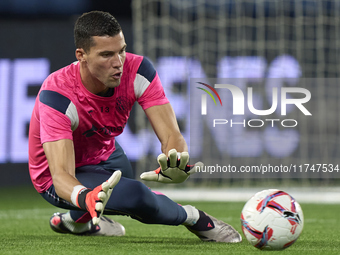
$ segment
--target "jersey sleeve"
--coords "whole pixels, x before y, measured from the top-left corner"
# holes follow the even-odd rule
[[[151,63],[148,59],[144,57],[138,69],[134,83],[135,96],[136,96],[138,102],[144,110],[152,106],[165,104],[169,102],[165,95],[161,82],[157,73],[155,69]]]
[[[59,93],[54,91],[48,90],[42,90],[39,95],[39,104],[40,126],[40,135],[42,144],[46,142],[55,141],[63,139],[73,139],[72,132],[77,126],[79,122],[76,112],[76,108],[70,99]]]

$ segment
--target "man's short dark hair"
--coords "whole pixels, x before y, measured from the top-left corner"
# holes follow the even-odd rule
[[[118,34],[122,31],[121,27],[117,20],[109,13],[100,11],[90,11],[92,12],[85,13],[78,18],[75,24],[74,31],[74,36],[75,44],[76,48],[81,48],[85,50],[85,52],[89,51],[94,44],[92,37],[95,36],[110,36],[112,37]]]

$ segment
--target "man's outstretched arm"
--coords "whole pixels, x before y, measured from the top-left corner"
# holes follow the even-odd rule
[[[189,161],[189,156],[187,144],[180,131],[172,106],[168,102],[168,104],[153,106],[145,110],[145,112],[162,146],[161,148],[163,153],[158,156],[157,160],[160,166],[157,170],[142,173],[141,179],[149,181],[156,181],[166,183],[180,183],[186,180],[189,176],[191,174],[195,172],[196,166],[203,166],[202,162],[198,162],[194,165],[188,165]]]
[[[161,143],[161,149],[163,153],[167,155],[171,149],[175,149],[179,152],[187,152],[188,150],[187,144],[180,131],[176,118],[175,114],[172,107],[170,103],[167,104],[154,106],[153,106],[145,110],[145,112],[157,136]]]

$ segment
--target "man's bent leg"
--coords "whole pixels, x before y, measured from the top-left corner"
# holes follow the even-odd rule
[[[154,224],[176,225],[183,224],[192,232],[198,236],[201,240],[205,241],[228,242],[226,243],[236,242],[240,242],[242,239],[239,233],[231,226],[189,205],[182,207],[165,196],[161,194],[153,192],[141,182],[126,178],[122,178],[114,189],[105,209],[105,214],[116,214],[129,215],[133,218],[145,223]],[[87,166],[78,171],[77,176],[78,180],[90,188],[94,188],[100,183],[107,179],[110,173],[97,165],[94,170],[93,167]],[[121,233],[125,233],[124,227],[117,223],[118,229]],[[76,226],[78,231],[81,224],[78,227],[73,218],[71,227]],[[107,230],[111,230],[116,226],[113,224],[109,224]],[[110,235],[117,235],[116,231],[112,231]],[[62,219],[67,222],[67,216]],[[93,230],[90,229],[91,235],[93,234]],[[83,214],[83,219],[87,218]],[[55,218],[57,220],[62,218]],[[101,231],[105,234],[107,232]]]
[[[178,225],[183,223],[187,217],[185,210],[179,205],[164,195],[152,192],[147,186],[140,182],[135,180],[122,177],[118,184],[114,188],[110,198],[105,208],[105,214],[115,214],[128,215],[144,223],[155,224]],[[101,183],[110,173],[98,166],[86,166],[79,168],[76,175],[77,179],[87,187],[91,188],[97,186],[97,183]]]
[[[112,214],[126,214],[144,223],[154,224],[178,225],[183,224],[193,233],[199,237],[202,241],[210,241],[232,243],[239,242],[242,240],[241,236],[232,226],[209,215],[189,205],[183,207],[174,202],[164,195],[153,192],[141,182],[123,177],[115,187],[107,204],[105,213]],[[86,183],[89,187],[97,185],[97,179],[94,183],[94,178],[90,178],[90,182]],[[107,178],[105,171],[97,169],[96,174],[103,174],[102,180]],[[76,177],[81,179],[81,176]]]
[[[152,224],[158,224],[177,225],[181,224],[186,220],[187,216],[186,212],[182,207],[165,196],[161,194],[153,192],[141,182],[134,180],[122,177],[120,181],[113,190],[111,197],[105,208],[105,214],[115,214],[128,215],[142,222]],[[61,215],[55,215],[55,221],[63,220],[65,226],[74,233],[79,233],[90,227],[83,225],[88,223],[91,218],[88,213],[80,210],[57,196],[52,186],[49,192],[42,195],[50,202],[56,206],[67,209],[72,209],[69,213]],[[97,183],[101,183],[106,180],[112,174],[98,165],[86,166],[78,168],[76,176],[79,181],[88,188],[98,187]]]

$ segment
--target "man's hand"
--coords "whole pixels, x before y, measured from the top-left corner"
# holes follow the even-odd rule
[[[100,221],[100,217],[101,217],[104,211],[106,205],[111,195],[113,189],[119,181],[121,177],[121,171],[115,171],[109,179],[105,182],[98,186],[92,190],[86,188],[80,189],[77,195],[77,204],[79,208],[85,209],[89,212],[92,218],[93,225],[98,225]]]
[[[177,153],[176,149],[171,149],[168,153],[168,157],[163,153],[158,156],[157,160],[160,166],[159,168],[153,171],[145,172],[141,174],[140,179],[148,181],[156,181],[164,183],[180,183],[185,181],[191,174],[196,172],[196,167],[203,167],[203,162],[198,162],[194,165],[188,165],[189,160],[189,156],[188,152]]]

